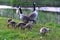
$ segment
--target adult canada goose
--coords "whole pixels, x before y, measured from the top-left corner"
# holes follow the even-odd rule
[[[23,14],[21,7],[19,8],[20,14],[20,18],[24,23],[28,23],[29,20],[30,22],[30,18],[27,16]]]
[[[37,18],[38,14],[35,3],[33,3],[33,11],[29,16],[30,20],[33,20],[35,22]]]
[[[24,15],[22,11],[21,7],[19,7],[20,14],[20,18],[24,23],[28,23],[28,21],[31,21],[35,22],[37,18],[38,14],[37,9],[36,11],[35,3],[33,3],[33,12],[28,16]],[[18,14],[18,9],[17,12]]]

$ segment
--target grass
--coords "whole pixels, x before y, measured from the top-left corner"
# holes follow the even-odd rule
[[[6,18],[0,17],[0,40],[60,40],[60,25],[58,24],[53,23],[51,22],[44,24],[46,25],[42,24],[39,23],[35,24],[34,24],[33,28],[31,30],[25,29],[26,30],[22,30],[19,28],[15,29],[11,27],[9,29],[7,26],[7,19],[9,18]],[[48,36],[48,34],[44,36],[41,38],[41,33],[40,35],[39,31],[42,26],[45,26],[50,28],[50,32]],[[17,22],[19,22],[19,20],[13,19]]]
[[[33,28],[31,30],[28,30],[28,29],[22,30],[20,28],[15,29],[12,27],[9,28],[7,27],[7,19],[8,19],[8,17],[2,16],[0,17],[0,40],[60,40],[60,24],[57,24],[58,22],[60,22],[57,18],[58,16],[55,14],[54,13],[52,14],[51,12],[41,12],[41,11],[39,11],[38,20],[36,24],[34,24]],[[48,34],[44,36],[41,38],[41,35],[39,31],[42,26],[49,27],[50,28],[50,32],[49,35]],[[23,10],[25,14],[28,15],[30,12],[29,10]],[[20,20],[18,20],[16,18],[18,18],[18,17],[15,17],[15,19],[14,20],[18,23],[18,22],[20,22]],[[11,15],[10,15],[10,13],[8,15],[6,15],[5,11],[4,13],[6,16],[10,15],[9,17],[14,14],[11,13]],[[14,15],[14,16],[16,16]],[[7,13],[8,13],[8,12]],[[13,17],[14,18],[14,17]],[[58,21],[57,21],[58,20]]]

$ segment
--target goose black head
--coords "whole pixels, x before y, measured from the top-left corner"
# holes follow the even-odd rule
[[[36,3],[34,1],[33,5],[33,9],[34,7],[33,11],[37,10],[35,9]]]
[[[22,15],[22,10],[20,6],[19,10]]]
[[[17,4],[16,7],[19,8],[20,6],[20,4]]]

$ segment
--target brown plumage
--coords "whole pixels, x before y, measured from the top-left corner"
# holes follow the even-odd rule
[[[16,25],[17,23],[11,19],[8,19],[8,25],[7,23],[8,28],[9,26],[16,27]]]
[[[33,3],[33,12],[29,14],[31,15],[28,16],[24,15],[22,11],[21,7],[19,7],[20,14],[20,18],[24,23],[28,23],[29,21],[33,21],[35,24],[36,18],[37,20],[38,13],[36,9],[35,3]]]
[[[13,21],[12,20],[12,18],[9,18],[7,22]]]
[[[45,27],[43,27],[40,29],[40,33],[43,35],[44,35],[48,32],[49,32],[50,29]]]
[[[29,14],[29,16],[30,20],[32,20],[35,24],[38,14],[38,12],[37,12],[35,3],[33,3],[33,12]]]
[[[20,14],[20,19],[23,21],[21,22],[28,23],[29,20],[30,22],[30,18],[27,16],[23,14],[21,7],[19,8]]]
[[[33,21],[29,21],[24,27],[25,28],[31,29],[33,25]]]
[[[19,27],[17,28],[21,27],[21,29],[24,29],[24,26],[27,24],[23,23],[18,23],[16,26],[16,28]]]
[[[29,21],[28,23],[19,23],[15,26],[17,27],[21,27],[21,29],[25,29],[26,28],[31,29],[33,25],[33,21]]]

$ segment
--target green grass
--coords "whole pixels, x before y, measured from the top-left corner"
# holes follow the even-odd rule
[[[35,24],[34,25],[33,28],[31,30],[28,30],[28,29],[22,30],[20,28],[15,29],[11,27],[9,28],[7,27],[7,19],[8,19],[8,17],[5,17],[9,15],[9,18],[10,16],[13,15],[12,12],[11,15],[10,15],[10,13],[8,15],[6,15],[5,11],[4,13],[6,16],[3,15],[3,16],[0,17],[0,40],[60,40],[60,24],[57,24],[58,22],[60,22],[60,20],[58,20],[58,15],[56,15],[56,13],[55,14],[50,12],[41,12],[41,11],[38,11],[38,13],[39,15],[38,15],[38,20],[37,20],[37,23]],[[49,35],[47,34],[47,35],[43,36],[43,38],[41,38],[41,34],[39,33],[39,31],[42,26],[49,27],[51,31],[50,31]],[[26,15],[29,15],[30,11],[29,10],[23,10]],[[16,22],[20,22],[20,20],[17,20],[18,18],[16,15],[15,19],[14,19]],[[15,16],[15,15],[14,15]],[[14,18],[14,17],[13,18]],[[17,19],[16,18],[17,18]],[[56,23],[56,24],[55,24]]]
[[[9,18],[6,18],[0,17],[0,40],[60,40],[60,25],[58,24],[53,23],[51,22],[47,23],[44,25],[39,23],[35,24],[34,25],[32,29],[31,30],[25,29],[26,30],[22,30],[19,28],[15,29],[11,27],[9,29],[7,26],[7,19]],[[48,34],[44,36],[41,38],[40,39],[41,35],[39,32],[39,31],[42,26],[45,26],[50,28],[50,32],[48,36]],[[13,19],[17,22],[19,22],[19,20]]]

